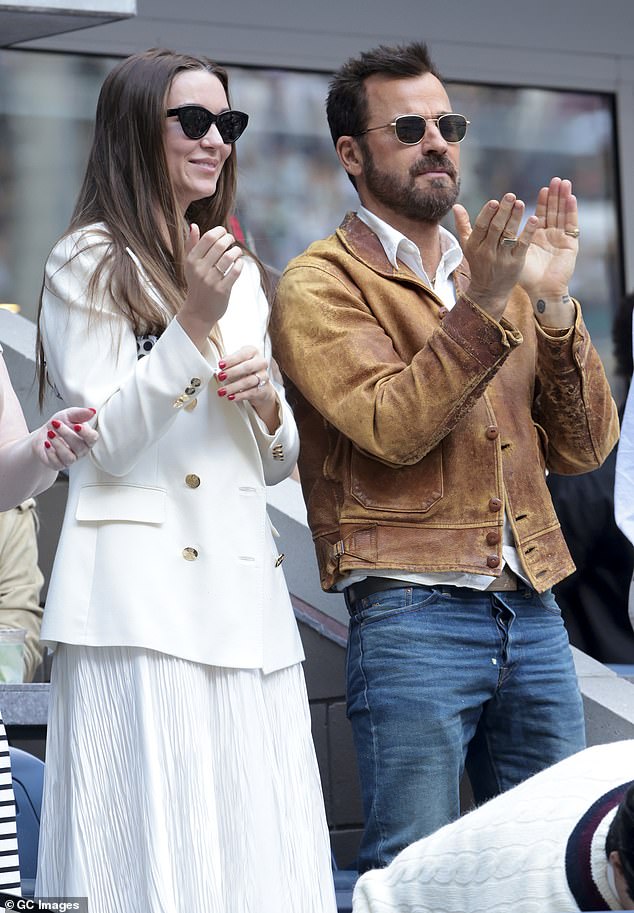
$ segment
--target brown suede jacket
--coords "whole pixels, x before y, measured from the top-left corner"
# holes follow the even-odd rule
[[[506,509],[524,571],[536,590],[543,591],[574,571],[545,482],[545,470],[565,474],[578,474],[599,467],[618,439],[618,416],[600,360],[592,344],[578,305],[574,329],[549,333],[538,327],[527,295],[516,287],[499,324],[465,297],[459,297],[450,312],[408,267],[392,268],[376,235],[352,213],[332,237],[315,243],[288,265],[279,283],[271,323],[274,354],[284,374],[300,432],[300,474],[324,589],[329,590],[344,574],[377,568],[420,572],[459,571],[499,575],[501,567],[503,514]],[[458,292],[469,283],[465,262],[453,275]]]

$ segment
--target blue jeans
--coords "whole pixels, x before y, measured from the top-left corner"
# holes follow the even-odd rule
[[[358,861],[360,871],[386,866],[401,849],[459,816],[459,783],[466,765],[477,804],[586,746],[583,709],[568,638],[552,592],[541,594],[523,585],[518,591],[484,592],[449,586],[406,586],[375,594],[349,605],[351,616],[347,657],[347,707],[357,753],[366,824]]]

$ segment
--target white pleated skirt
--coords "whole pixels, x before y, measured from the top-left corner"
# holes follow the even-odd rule
[[[238,670],[206,666],[144,649],[59,645],[52,669],[44,796],[36,897],[88,897],[90,910],[101,913],[192,913],[336,913],[329,843],[302,668],[299,664],[264,676],[259,670]]]

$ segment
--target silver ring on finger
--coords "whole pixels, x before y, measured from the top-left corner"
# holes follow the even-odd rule
[[[255,376],[257,380],[256,390],[257,389],[259,389],[266,385],[268,381],[268,379],[265,375],[261,377],[256,373]]]
[[[225,270],[220,266],[217,261],[214,266],[224,279],[233,267],[233,262],[229,264],[229,265]]]
[[[500,243],[507,246],[513,246],[518,243],[518,237],[514,236],[502,236]]]

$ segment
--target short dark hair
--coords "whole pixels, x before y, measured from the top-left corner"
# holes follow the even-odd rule
[[[381,75],[387,78],[403,78],[419,76],[430,73],[442,81],[441,77],[432,61],[426,44],[421,42],[414,42],[404,45],[390,46],[382,45],[363,53],[358,57],[349,59],[333,76],[330,82],[326,105],[327,117],[332,138],[335,147],[340,136],[352,136],[366,129],[368,115],[365,82],[370,76]]]
[[[630,897],[634,900],[634,784],[629,787],[624,798],[618,807],[616,814],[610,825],[606,840],[606,854],[608,858],[612,851],[616,850],[619,854],[625,880]]]

